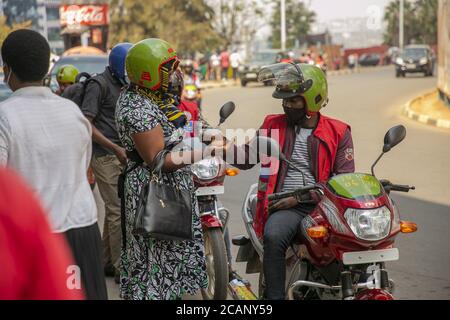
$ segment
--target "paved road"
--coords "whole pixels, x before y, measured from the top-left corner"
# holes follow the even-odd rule
[[[394,70],[384,68],[379,70],[355,74],[330,77],[330,104],[323,110],[324,114],[339,118],[351,124],[355,146],[357,170],[363,172],[369,172],[372,163],[380,153],[385,132],[394,125],[403,124],[408,128],[407,138],[381,161],[376,169],[376,174],[397,183],[415,185],[417,190],[406,196],[395,196],[401,210],[402,219],[416,221],[419,226],[419,232],[411,235],[400,235],[397,244],[400,250],[400,261],[388,264],[390,275],[397,283],[396,297],[402,299],[450,299],[450,233],[447,229],[450,225],[450,194],[448,184],[450,180],[450,170],[448,164],[450,160],[450,132],[425,126],[406,119],[400,113],[401,107],[407,100],[435,87],[436,78],[426,78],[411,76],[405,79],[395,79]],[[237,106],[236,111],[225,124],[224,128],[258,128],[266,114],[282,112],[281,103],[271,98],[273,88],[250,84],[246,89],[238,87],[213,89],[204,92],[204,104],[205,114],[212,124],[217,123],[219,107],[226,101],[233,100]],[[253,169],[226,180],[226,194],[220,199],[231,211],[230,227],[231,235],[245,234],[240,211],[248,187],[256,182],[258,169]],[[108,279],[110,298],[117,299],[117,287]],[[257,277],[249,274],[253,289],[257,291]],[[245,274],[245,264],[240,263],[235,265],[241,275]],[[233,248],[234,257],[238,250]]]

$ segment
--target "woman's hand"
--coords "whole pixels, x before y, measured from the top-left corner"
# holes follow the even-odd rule
[[[290,209],[296,207],[298,204],[298,202],[296,198],[294,197],[288,197],[290,198],[285,198],[280,200],[272,201],[269,204],[269,212],[271,213],[277,211]]]

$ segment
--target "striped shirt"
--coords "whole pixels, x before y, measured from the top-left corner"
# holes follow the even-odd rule
[[[307,129],[301,128],[297,134],[292,154],[290,161],[303,172],[306,186],[315,184],[315,179],[311,171],[310,166],[310,155],[309,155],[307,142],[308,138],[312,133],[313,129]],[[282,192],[293,191],[303,186],[303,178],[302,174],[289,166],[285,180],[283,185]]]

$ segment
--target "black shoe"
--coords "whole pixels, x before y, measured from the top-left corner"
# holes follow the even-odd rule
[[[114,266],[110,263],[109,263],[104,266],[104,273],[106,277],[114,277],[115,275],[116,270],[115,270]]]

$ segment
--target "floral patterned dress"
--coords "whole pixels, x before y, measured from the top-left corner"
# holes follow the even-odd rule
[[[207,287],[207,279],[202,228],[200,220],[197,200],[193,192],[192,198],[193,206],[192,221],[194,241],[163,241],[135,236],[131,233],[140,193],[144,185],[148,184],[150,177],[150,171],[145,167],[139,166],[127,175],[125,183],[126,245],[122,250],[121,261],[120,294],[123,299],[142,300],[167,300],[180,299],[185,293],[194,294],[200,289]],[[119,97],[116,110],[116,120],[120,139],[125,148],[130,151],[135,148],[131,135],[151,130],[159,124],[163,129],[166,145],[174,140],[178,140],[181,133],[172,125],[166,116],[151,99],[127,89]],[[163,183],[178,186],[183,189],[193,190],[194,186],[191,173],[188,166],[173,173],[162,173]],[[135,165],[133,161],[129,161],[128,168]]]

